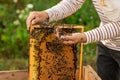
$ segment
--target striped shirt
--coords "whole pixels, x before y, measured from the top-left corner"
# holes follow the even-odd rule
[[[120,51],[120,4],[119,6],[120,0],[104,0],[106,6],[101,5],[101,4],[100,0],[92,0],[97,12],[99,16],[101,21],[100,26],[92,30],[85,32],[84,32],[87,38],[87,40],[86,44],[93,42],[97,42],[100,41],[107,47],[111,49],[117,50]],[[49,9],[45,10],[48,14],[49,15],[49,19],[50,23],[52,21],[56,21],[64,18],[71,15],[77,11],[77,10],[81,8],[81,7],[85,1],[86,0],[64,0],[62,1],[56,5]]]

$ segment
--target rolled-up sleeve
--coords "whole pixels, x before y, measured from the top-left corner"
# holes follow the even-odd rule
[[[48,13],[49,17],[49,22],[54,21],[56,21],[64,18],[71,15],[77,11],[82,5],[85,1],[86,0],[64,0],[60,2],[56,5],[51,8],[50,8],[46,10],[44,10]]]
[[[96,42],[102,40],[104,40],[116,37],[120,36],[120,22],[111,22],[104,25],[101,25],[101,26],[95,29],[85,32],[84,32],[86,36],[87,40],[88,41],[84,44],[92,43],[90,42]]]

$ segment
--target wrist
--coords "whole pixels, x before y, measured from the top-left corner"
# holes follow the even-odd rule
[[[80,37],[81,35],[80,39],[80,42],[84,42],[83,43],[87,42],[87,39],[85,34],[83,33],[81,33]]]
[[[49,17],[48,13],[44,11],[43,12],[45,19],[48,19]]]

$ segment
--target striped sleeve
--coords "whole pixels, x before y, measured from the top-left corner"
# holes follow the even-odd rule
[[[52,7],[52,8],[45,10],[48,14],[49,16],[49,22],[54,21],[56,21],[64,18],[71,15],[77,11],[82,5],[85,1],[86,0],[64,0],[62,1],[55,6]]]
[[[87,38],[87,42],[84,44],[87,44],[93,42],[97,42],[97,41],[109,39],[115,37],[120,36],[120,22],[112,22],[107,24],[106,24],[99,27],[95,29],[85,32],[84,32]]]

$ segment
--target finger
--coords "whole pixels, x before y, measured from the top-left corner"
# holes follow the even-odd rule
[[[30,12],[30,13],[26,21],[28,31],[31,25],[31,20],[32,22],[33,18],[34,20],[37,14],[37,12]]]
[[[33,15],[29,15],[26,21],[27,27],[28,31],[29,30],[31,23],[31,21],[36,17]]]
[[[58,38],[60,38],[59,29],[57,27],[55,30],[55,36]]]
[[[73,41],[64,41],[61,43],[68,45],[75,44],[75,42]]]
[[[61,36],[60,39],[65,40],[73,40],[72,37],[73,36],[67,35],[63,36]]]

